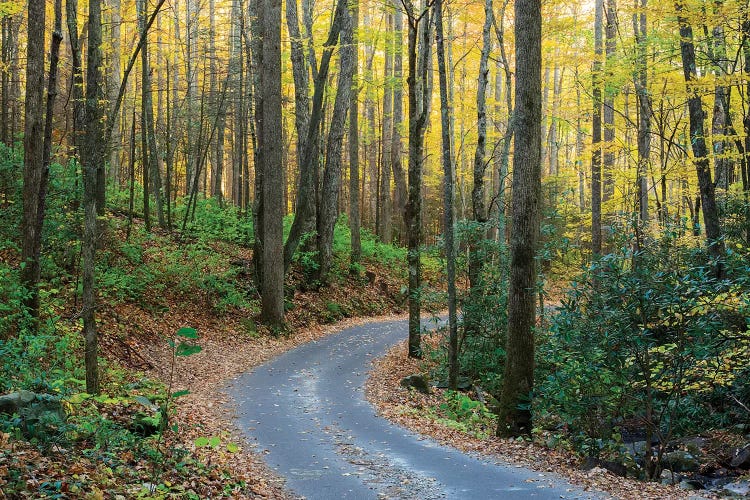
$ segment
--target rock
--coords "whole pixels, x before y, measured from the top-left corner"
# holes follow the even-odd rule
[[[678,484],[682,479],[681,475],[672,471],[666,469],[662,471],[660,477],[660,483],[665,485],[669,485]]]
[[[704,453],[704,451],[709,444],[709,440],[703,437],[698,436],[682,439],[679,443],[680,447],[686,450],[695,457],[701,457]]]
[[[700,466],[700,461],[689,452],[682,450],[676,450],[665,455],[663,459],[665,466],[676,472],[690,472],[697,471]]]
[[[724,485],[724,486],[720,493],[723,495],[744,497],[750,495],[750,480],[740,480]]]
[[[630,444],[626,445],[629,453],[631,453],[637,457],[644,457],[646,452],[647,445],[647,441],[637,441]]]
[[[737,451],[734,457],[730,463],[731,467],[736,468],[744,468],[742,469],[750,468],[750,444],[746,444],[744,447]]]
[[[44,441],[59,434],[59,426],[65,422],[65,415],[59,397],[46,394],[36,394],[32,392],[23,390],[15,393],[0,396],[0,413],[17,414],[20,418],[20,429],[26,439],[39,438]]]
[[[622,477],[627,477],[627,467],[621,463],[603,460],[593,457],[587,457],[583,464],[580,467],[581,470],[589,471],[595,468],[601,468]]]
[[[20,412],[20,410],[28,406],[36,399],[36,395],[32,392],[24,390],[0,396],[0,413],[3,413],[11,415]]]
[[[403,378],[400,382],[400,386],[408,388],[413,388],[419,392],[425,394],[430,394],[430,388],[429,383],[425,376],[417,374],[413,374]]]
[[[694,480],[681,480],[678,485],[679,488],[685,490],[692,491],[705,489],[704,485],[700,481]]]

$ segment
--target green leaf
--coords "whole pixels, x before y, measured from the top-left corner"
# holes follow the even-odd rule
[[[179,336],[185,338],[193,339],[197,339],[198,337],[197,331],[193,328],[187,327],[182,327],[184,328],[180,328],[177,332],[177,336]]]
[[[176,356],[189,356],[201,352],[202,349],[201,346],[183,343],[180,343],[177,347],[175,352]]]
[[[88,399],[91,398],[91,395],[87,393],[75,393],[68,398],[68,402],[72,404],[79,404]]]
[[[226,448],[228,452],[233,453],[237,453],[239,450],[239,446],[236,444],[231,442],[227,444]]]
[[[183,396],[184,396],[190,393],[189,390],[181,390],[173,393],[172,396],[173,398],[177,398]]]
[[[209,445],[213,448],[215,448],[219,446],[221,439],[220,441],[220,437],[216,436],[214,436],[209,439]]]
[[[209,443],[209,439],[203,436],[202,436],[195,439],[194,444],[197,447],[204,447],[208,445]]]
[[[148,408],[152,408],[153,404],[149,399],[144,396],[140,395],[137,395],[133,397],[134,401],[135,401]]]
[[[179,431],[179,427],[177,423],[174,423],[171,428],[173,432],[177,433]]]

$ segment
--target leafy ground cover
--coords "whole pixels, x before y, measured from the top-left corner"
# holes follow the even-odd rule
[[[374,362],[366,388],[368,400],[375,405],[381,415],[403,426],[463,451],[477,454],[512,466],[527,467],[545,473],[556,473],[587,490],[603,491],[617,498],[630,499],[678,499],[689,498],[692,492],[681,490],[675,487],[623,478],[597,467],[587,471],[581,470],[582,459],[574,452],[558,448],[551,448],[546,445],[549,434],[541,432],[530,438],[504,439],[494,437],[494,417],[475,393],[454,392],[434,387],[429,395],[401,386],[400,382],[404,377],[417,373],[429,373],[435,366],[435,361],[406,359],[407,347],[405,343],[396,346],[385,356]],[[432,345],[437,348],[441,334],[437,333],[431,337]]]
[[[102,391],[98,397],[84,392],[80,322],[80,288],[77,232],[79,209],[71,203],[61,204],[46,238],[50,250],[43,265],[42,312],[38,329],[31,329],[20,306],[24,293],[18,284],[19,251],[13,234],[15,207],[6,207],[0,243],[0,269],[3,316],[0,322],[0,394],[25,389],[54,400],[62,409],[61,415],[28,429],[21,414],[0,417],[0,498],[195,498],[218,497],[245,498],[287,498],[281,483],[242,442],[231,425],[221,390],[231,378],[291,348],[349,324],[361,317],[398,313],[405,306],[403,249],[378,243],[370,234],[363,238],[363,264],[353,269],[349,266],[348,233],[344,219],[337,229],[336,266],[327,286],[306,286],[305,254],[300,255],[287,282],[287,330],[272,333],[257,321],[259,298],[252,279],[252,231],[243,215],[231,209],[220,209],[208,201],[197,204],[196,219],[183,234],[144,230],[139,218],[132,222],[116,207],[103,218],[105,229],[97,265]],[[174,339],[184,328],[191,332],[184,349]]]

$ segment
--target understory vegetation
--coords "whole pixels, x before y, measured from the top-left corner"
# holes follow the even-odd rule
[[[538,324],[536,330],[536,385],[533,397],[534,433],[545,445],[570,449],[586,457],[624,465],[629,474],[652,480],[671,467],[667,455],[681,438],[728,430],[740,443],[750,428],[750,324],[750,263],[743,236],[746,227],[734,217],[723,220],[734,229],[727,232],[725,257],[715,261],[684,219],[659,229],[639,227],[627,216],[612,224],[606,253],[586,264],[576,234],[577,217],[552,212],[543,230],[544,246],[538,257],[539,284]],[[482,289],[480,300],[461,297],[464,316],[460,334],[461,393],[445,391],[443,403],[430,409],[435,419],[476,436],[492,434],[487,418],[501,388],[504,369],[508,263],[504,246],[484,241]],[[447,346],[441,342],[430,354],[430,377],[442,388],[448,372]],[[467,314],[479,315],[481,328],[469,330],[465,320]],[[631,451],[637,442],[646,443],[648,460]],[[740,201],[729,197],[725,206],[739,205]]]
[[[20,282],[19,233],[21,209],[20,149],[0,148],[0,331],[0,393],[34,398],[33,403],[0,415],[0,489],[4,495],[54,498],[123,495],[129,498],[198,498],[255,494],[258,485],[228,469],[226,464],[240,448],[232,436],[207,434],[177,410],[176,401],[190,392],[172,388],[172,376],[185,357],[201,351],[203,317],[239,324],[242,341],[259,342],[265,337],[294,335],[297,329],[357,316],[385,314],[404,308],[405,249],[380,243],[372,234],[362,232],[362,263],[354,269],[349,264],[349,231],[343,218],[337,226],[334,246],[335,256],[329,282],[309,293],[306,279],[315,256],[300,250],[286,285],[287,330],[271,331],[259,322],[259,294],[254,285],[252,255],[253,230],[250,215],[208,199],[199,200],[183,231],[146,231],[137,212],[130,217],[128,192],[110,192],[108,209],[100,220],[102,228],[97,265],[97,292],[100,299],[101,395],[86,394],[81,329],[81,300],[80,249],[82,214],[79,164],[51,164],[47,217],[44,224],[39,321],[34,322],[23,305],[26,292]],[[167,351],[166,366],[157,366],[143,353],[148,350]],[[173,322],[169,317],[189,318],[190,323],[174,330],[158,329]],[[174,222],[185,217],[185,205],[177,198],[172,215]],[[437,269],[439,261],[428,256],[427,262]]]

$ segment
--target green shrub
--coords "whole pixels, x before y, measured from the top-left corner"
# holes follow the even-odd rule
[[[576,281],[553,319],[550,332],[540,345],[538,353],[538,393],[536,410],[541,417],[554,416],[574,433],[581,433],[591,439],[609,440],[620,424],[640,421],[645,432],[665,443],[675,434],[683,434],[726,423],[726,415],[710,405],[717,392],[731,386],[737,375],[736,367],[718,362],[733,353],[747,361],[747,324],[737,325],[736,317],[743,314],[742,305],[747,303],[749,292],[746,264],[731,255],[726,264],[730,279],[718,280],[713,277],[713,268],[705,252],[681,245],[676,232],[668,232],[644,250],[636,252],[628,245],[595,261]]]

